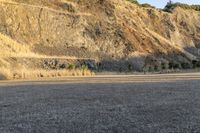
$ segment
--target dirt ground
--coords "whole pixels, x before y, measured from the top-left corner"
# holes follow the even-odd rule
[[[0,81],[0,133],[170,133],[200,133],[200,74],[196,73],[192,73],[190,74],[151,75],[128,75],[110,76],[80,77],[71,77],[60,79],[51,79],[31,81]]]

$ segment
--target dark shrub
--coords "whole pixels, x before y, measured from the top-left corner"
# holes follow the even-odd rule
[[[148,71],[150,72],[152,72],[156,69],[152,66],[149,66]]]
[[[130,64],[128,64],[128,71],[132,71],[133,69],[132,65]]]
[[[173,62],[169,62],[169,69],[173,69],[173,65],[174,63]]]
[[[197,61],[197,66],[199,69],[200,65],[200,61]]]
[[[169,67],[169,66],[168,62],[162,62],[161,64],[161,68],[164,70],[168,69]]]
[[[169,68],[172,69],[181,69],[181,64],[180,63],[172,62],[174,61],[170,62],[169,63]]]
[[[159,66],[157,65],[154,66],[154,71],[159,71]]]
[[[192,60],[193,69],[194,68],[196,68],[197,67],[198,61],[196,60]]]
[[[181,62],[181,67],[184,69],[190,69],[191,67],[190,63],[183,62],[182,64]]]
[[[181,69],[181,64],[179,63],[175,63],[174,65],[174,69]]]

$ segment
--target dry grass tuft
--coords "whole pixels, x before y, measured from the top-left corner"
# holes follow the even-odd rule
[[[53,77],[57,77],[74,76],[91,76],[95,74],[89,70],[73,69],[75,70],[42,70],[44,69],[36,70],[24,69],[16,70],[12,70],[5,68],[0,68],[0,79],[2,80],[9,79],[7,80],[18,79],[30,79],[43,78],[47,77],[48,78]]]

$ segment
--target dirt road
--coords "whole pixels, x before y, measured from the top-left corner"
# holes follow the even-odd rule
[[[200,73],[190,73],[188,74],[152,75],[124,75],[114,76],[110,75],[106,76],[87,77],[83,78],[79,77],[75,78],[71,77],[60,79],[54,79],[30,81],[4,81],[0,82],[0,133],[141,133],[171,133],[175,132],[188,133],[200,133]]]

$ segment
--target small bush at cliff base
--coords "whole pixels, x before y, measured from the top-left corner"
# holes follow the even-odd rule
[[[190,69],[191,67],[190,63],[183,62],[184,63],[181,63],[182,70],[183,69]]]
[[[169,68],[169,63],[167,62],[162,62],[161,65],[162,70],[165,70]]]
[[[194,68],[196,68],[197,67],[198,61],[196,60],[192,60],[193,69]]]
[[[181,64],[180,63],[172,62],[174,61],[170,62],[169,63],[169,69],[181,69]]]
[[[88,70],[88,66],[86,65],[82,65],[81,68],[83,70]]]
[[[197,61],[197,66],[199,69],[200,65],[200,61]]]
[[[68,69],[71,70],[75,69],[76,67],[76,65],[74,64],[69,64]]]

